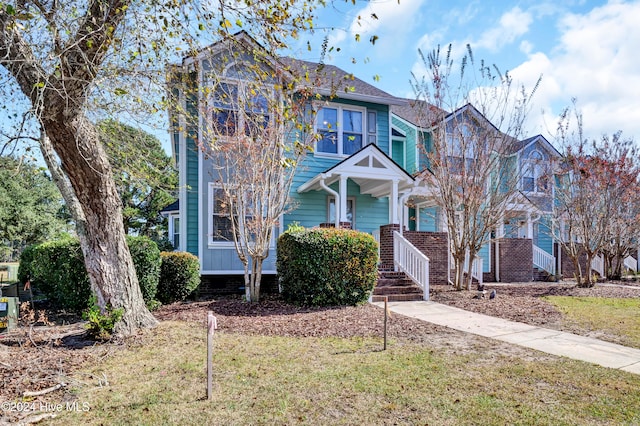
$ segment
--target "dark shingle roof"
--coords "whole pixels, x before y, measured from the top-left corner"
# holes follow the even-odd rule
[[[412,99],[405,99],[405,103],[401,105],[394,105],[390,108],[392,113],[406,121],[416,126],[425,128],[428,127],[433,123],[447,115],[447,112],[425,101]]]
[[[279,60],[292,74],[302,77],[306,76],[305,81],[311,86],[320,90],[321,94],[326,95],[334,94],[339,97],[344,98],[349,98],[375,101],[392,104],[401,104],[407,101],[396,97],[376,87],[333,65],[322,64],[299,60],[288,57],[280,57]]]

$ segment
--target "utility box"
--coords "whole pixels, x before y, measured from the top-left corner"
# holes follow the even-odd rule
[[[18,284],[16,281],[16,283],[6,284],[1,284],[0,282],[0,297],[19,297],[19,293]]]
[[[19,298],[15,297],[0,297],[0,332],[3,332],[12,329],[16,327],[18,323],[19,313]]]

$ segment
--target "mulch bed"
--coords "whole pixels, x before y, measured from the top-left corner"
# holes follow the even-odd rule
[[[25,312],[21,328],[0,336],[0,402],[20,401],[25,392],[41,391],[62,383],[66,385],[59,390],[29,399],[38,402],[73,400],[73,395],[66,390],[80,379],[71,373],[88,364],[97,362],[128,342],[121,342],[98,345],[86,339],[82,322],[68,322],[69,317],[45,311]],[[242,301],[241,296],[226,296],[214,300],[177,303],[162,307],[154,313],[159,320],[199,322],[204,329],[208,312],[212,311],[217,318],[219,330],[223,332],[273,336],[308,337],[382,337],[385,311],[373,305],[351,307],[321,308],[298,307],[283,302],[278,296],[266,295],[258,305]],[[474,298],[476,291],[456,292],[449,286],[432,286],[431,300],[476,312],[545,327],[563,329],[562,316],[552,305],[540,298],[545,295],[593,296],[600,297],[640,297],[640,284],[636,282],[621,282],[626,287],[603,284],[587,289],[566,283],[533,283],[508,285],[487,283],[485,288],[488,292],[496,288],[497,296],[494,300]],[[388,336],[398,344],[409,343],[427,344],[431,347],[451,350],[455,352],[509,350],[506,344],[488,343],[480,338],[432,324],[395,314],[388,320]],[[0,423],[17,420],[6,413],[0,413]],[[590,330],[568,329],[579,334],[588,334]],[[57,320],[57,325],[49,323],[46,315]],[[94,386],[101,378],[87,378]]]

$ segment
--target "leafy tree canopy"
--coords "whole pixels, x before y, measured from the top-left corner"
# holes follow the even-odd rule
[[[166,219],[160,215],[161,209],[174,202],[178,181],[177,172],[172,164],[172,159],[164,151],[159,140],[154,136],[144,131],[111,119],[98,122],[99,137],[106,151],[113,170],[113,174],[118,193],[122,201],[124,227],[129,234],[145,235],[157,241],[163,237],[166,229]]]
[[[0,157],[0,259],[7,260],[17,258],[23,247],[27,245],[41,242],[66,229],[66,223],[63,204],[59,191],[44,169],[33,164],[23,162],[13,157]]]

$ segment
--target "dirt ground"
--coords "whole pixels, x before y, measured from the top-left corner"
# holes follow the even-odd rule
[[[57,399],[63,402],[74,395],[66,390],[77,385],[102,383],[107,378],[93,377],[80,377],[75,373],[82,365],[98,362],[132,341],[112,342],[108,344],[95,344],[85,338],[83,325],[79,322],[69,322],[70,317],[57,316],[49,312],[31,312],[23,310],[23,328],[0,335],[0,402],[21,401],[26,392],[46,391],[60,384],[60,389],[27,398],[32,401]],[[384,311],[372,305],[335,308],[305,308],[285,304],[276,296],[265,296],[259,304],[245,303],[237,296],[213,300],[179,303],[161,307],[155,314],[159,320],[177,320],[199,322],[205,327],[207,311],[215,312],[220,332],[303,337],[381,337],[384,324]],[[602,297],[640,297],[640,283],[626,282],[617,285],[601,284],[589,289],[578,288],[570,283],[486,284],[487,293],[496,288],[497,296],[494,300],[474,298],[476,291],[455,292],[450,286],[434,286],[431,290],[431,300],[485,314],[536,325],[588,335],[594,331],[569,326],[562,321],[562,315],[550,304],[540,298],[546,295],[597,296]],[[394,314],[388,321],[388,337],[394,344],[413,343],[425,344],[435,349],[461,353],[472,351],[485,351],[488,355],[507,354],[525,357],[539,356],[532,351],[452,330],[432,324]],[[19,417],[0,412],[0,423],[14,421]],[[58,320],[57,324],[49,322],[47,318]]]

